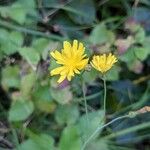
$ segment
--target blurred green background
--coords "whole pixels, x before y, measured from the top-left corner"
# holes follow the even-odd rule
[[[71,82],[65,81],[59,85],[56,83],[57,77],[50,77],[49,71],[56,65],[49,55],[49,52],[56,49],[61,49],[63,40],[73,41],[71,40],[76,39],[83,42],[86,47],[86,52],[90,58],[96,53],[105,53],[112,52],[118,57],[119,61],[107,74],[107,115],[106,122],[111,120],[132,110],[137,110],[145,106],[150,105],[150,54],[150,0],[0,0],[0,150],[80,150],[83,143],[94,131],[99,125],[100,121],[103,116],[103,83],[98,72],[93,69],[91,71],[83,73],[83,79],[85,83],[84,88],[88,102],[88,107],[90,122],[87,127],[85,112],[81,78],[80,76],[76,76]],[[139,115],[135,118],[119,121],[109,126],[100,132],[89,144],[85,150],[150,150],[150,117],[149,113]]]

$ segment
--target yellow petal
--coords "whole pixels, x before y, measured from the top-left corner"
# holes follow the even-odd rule
[[[66,75],[61,75],[58,81],[56,82],[61,83],[64,79],[65,81]]]
[[[54,59],[63,61],[63,59],[62,54],[58,51],[56,50],[50,53],[51,55]]]
[[[76,74],[80,74],[80,71],[79,73],[78,69],[75,68],[74,71]]]
[[[63,65],[62,67],[59,67],[54,69],[50,72],[51,76],[56,75],[62,73],[60,72],[64,69]]]
[[[81,70],[82,69],[87,65],[88,61],[88,59],[84,59],[80,61],[77,66],[77,69]]]
[[[71,49],[71,45],[68,41],[64,41],[63,46],[65,51],[65,49]]]
[[[67,56],[68,57],[72,56],[71,55],[71,45],[68,41],[64,41],[63,45],[64,49],[62,51],[63,55]]]
[[[74,54],[77,50],[78,44],[78,41],[76,40],[73,41],[72,51]]]

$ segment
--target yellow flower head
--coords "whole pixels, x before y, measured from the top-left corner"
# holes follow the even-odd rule
[[[91,62],[91,65],[97,70],[104,74],[106,72],[110,69],[112,69],[110,68],[114,65],[113,64],[117,62],[117,58],[113,55],[110,53],[107,57],[106,54],[101,55],[93,56],[93,58]]]
[[[51,76],[56,75],[60,75],[60,77],[58,81],[58,83],[60,83],[65,79],[67,78],[70,81],[72,77],[76,74],[80,74],[80,70],[82,70],[86,66],[88,62],[88,58],[84,58],[86,57],[86,54],[84,54],[85,48],[83,44],[81,43],[79,43],[79,45],[77,40],[74,40],[72,46],[68,41],[64,41],[63,46],[63,48],[61,52],[60,52],[56,50],[55,51],[50,53],[52,57],[56,60],[56,63],[62,65],[54,69],[50,72]]]

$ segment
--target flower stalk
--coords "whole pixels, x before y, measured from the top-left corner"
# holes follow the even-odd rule
[[[107,94],[106,81],[105,75],[103,75],[103,79],[104,91],[104,101],[103,99],[104,105],[104,115],[106,115],[106,98]]]
[[[107,123],[102,126],[97,127],[97,128],[85,142],[82,147],[81,150],[84,150],[89,142],[93,139],[100,130],[103,129],[109,125],[119,120],[121,120],[127,118],[134,118],[138,115],[145,113],[150,112],[150,106],[146,106],[140,109],[135,111],[131,111],[126,115],[120,116],[114,119]]]
[[[80,149],[83,150],[84,150],[89,142],[93,139],[100,130],[115,122],[122,119],[127,118],[130,116],[128,115],[123,115],[125,116],[121,116],[116,118],[102,126],[97,127],[97,128],[93,133],[86,141],[83,145],[84,146]]]
[[[85,109],[86,115],[87,124],[89,124],[88,111],[87,104],[86,93],[85,88],[85,84],[83,80],[82,81],[82,89],[84,102]]]

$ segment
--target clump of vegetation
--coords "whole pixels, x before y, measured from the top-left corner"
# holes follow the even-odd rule
[[[128,0],[124,1],[120,0],[103,1],[93,0],[27,0],[3,1],[0,1],[0,105],[0,149],[33,150],[110,150],[117,149],[122,150],[145,149],[149,149],[149,128],[150,124],[149,117],[150,106],[149,108],[150,86],[149,80],[150,54],[149,46],[150,40],[150,15],[149,10],[150,2],[147,0],[140,1],[136,0]]]

